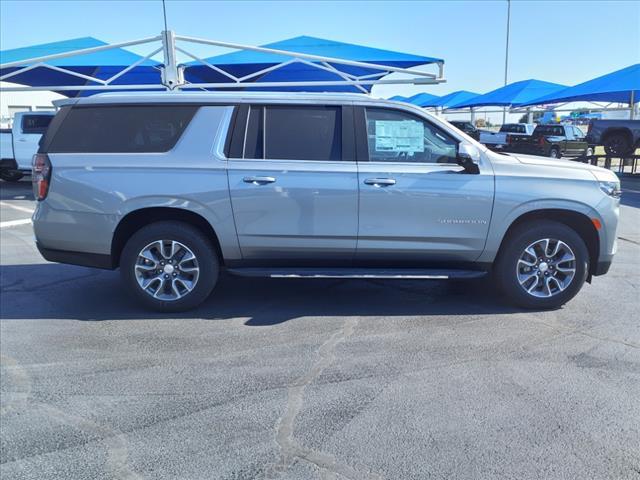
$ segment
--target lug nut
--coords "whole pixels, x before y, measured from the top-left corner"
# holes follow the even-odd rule
[[[168,273],[167,275],[166,273],[164,276],[165,279],[168,279],[169,277]]]

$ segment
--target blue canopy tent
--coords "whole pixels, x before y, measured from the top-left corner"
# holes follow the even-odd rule
[[[458,91],[442,96],[435,100],[431,106],[435,107],[448,108],[452,105],[463,102],[468,101],[474,98],[479,96],[481,94],[463,90]]]
[[[298,82],[343,80],[350,79],[379,79],[391,72],[376,69],[314,60],[296,59],[289,55],[249,50],[244,50],[212,57],[205,58],[204,62],[196,60],[187,64],[185,70],[185,78],[188,83],[215,83],[232,82],[234,78],[244,78],[257,83],[272,82]],[[443,63],[442,59],[402,53],[306,36],[301,36],[261,46],[265,48],[344,60],[356,61],[397,68],[408,68],[426,64]],[[303,86],[292,85],[279,87],[258,87],[251,90],[322,91],[370,92],[373,85]]]
[[[640,100],[640,64],[636,64],[570,87],[530,100],[522,105],[538,105],[579,101],[595,101],[625,103],[634,104]]]
[[[456,103],[450,104],[447,108],[454,109],[475,107],[496,106],[501,106],[506,107],[519,106],[536,98],[557,92],[566,88],[566,86],[554,83],[542,81],[534,79],[530,79],[509,84],[487,93],[473,98]]]
[[[394,95],[396,96],[389,97],[388,100],[395,101],[400,101],[405,102],[407,101],[407,97],[406,97],[399,95]]]
[[[415,105],[422,107],[429,107],[432,102],[440,98],[435,95],[427,93],[419,93],[407,98],[406,101]]]
[[[52,59],[43,64],[33,64],[26,61],[31,59],[66,53],[84,49],[107,46],[108,44],[92,37],[83,37],[69,40],[0,51],[0,63],[5,64],[13,63],[13,66],[0,69],[0,80],[35,87],[50,86],[101,85],[96,79],[105,81],[112,78],[111,85],[151,85],[160,83],[159,63],[147,57],[143,57],[122,48],[112,48],[90,53]],[[71,97],[80,95],[80,91],[67,90],[58,92]],[[125,71],[131,64],[136,66]],[[25,61],[22,65],[17,62]]]

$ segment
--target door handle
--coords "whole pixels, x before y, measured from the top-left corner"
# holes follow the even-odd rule
[[[250,176],[248,177],[244,177],[243,180],[245,183],[249,183],[255,185],[263,185],[273,183],[276,181],[276,178],[268,176]]]
[[[363,180],[365,181],[363,182],[368,185],[372,185],[378,187],[384,187],[394,185],[396,184],[396,180],[392,178],[371,178]]]

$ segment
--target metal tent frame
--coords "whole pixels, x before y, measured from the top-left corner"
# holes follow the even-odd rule
[[[164,30],[158,36],[55,54],[0,64],[0,69],[22,67],[0,77],[0,81],[11,81],[12,77],[36,68],[47,68],[92,82],[92,85],[60,85],[0,87],[1,91],[25,91],[48,90],[61,92],[72,91],[170,90],[193,89],[221,89],[285,87],[353,86],[367,92],[361,85],[396,84],[438,84],[446,81],[444,77],[444,61],[434,62],[437,67],[437,73],[430,73],[410,68],[396,67],[380,64],[342,59],[256,46],[252,46],[179,35],[170,30]],[[108,79],[102,79],[72,71],[63,67],[47,64],[52,60],[89,54],[107,50],[140,45],[149,45],[154,48],[150,53],[136,61]],[[184,44],[197,44],[282,55],[289,59],[278,64],[241,77],[235,76],[212,64],[188,51]],[[343,80],[277,82],[259,82],[253,81],[263,75],[293,63],[301,63],[336,75]],[[117,79],[162,51],[165,64],[158,67],[161,71],[161,81],[157,84],[137,84],[125,85],[112,83]],[[186,82],[184,74],[184,66],[177,62],[177,51],[228,78],[229,82],[208,83]],[[377,72],[358,76],[341,71],[333,65],[340,65],[364,68]],[[396,73],[411,76],[411,78],[382,79],[381,77],[392,73]]]

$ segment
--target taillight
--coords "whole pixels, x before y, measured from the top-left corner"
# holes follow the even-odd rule
[[[542,146],[543,146],[545,142],[545,139],[542,135],[539,139],[539,145]]]
[[[51,164],[47,154],[38,153],[33,156],[32,163],[32,182],[34,195],[36,200],[40,201],[45,199],[48,193],[49,186],[51,175]]]

